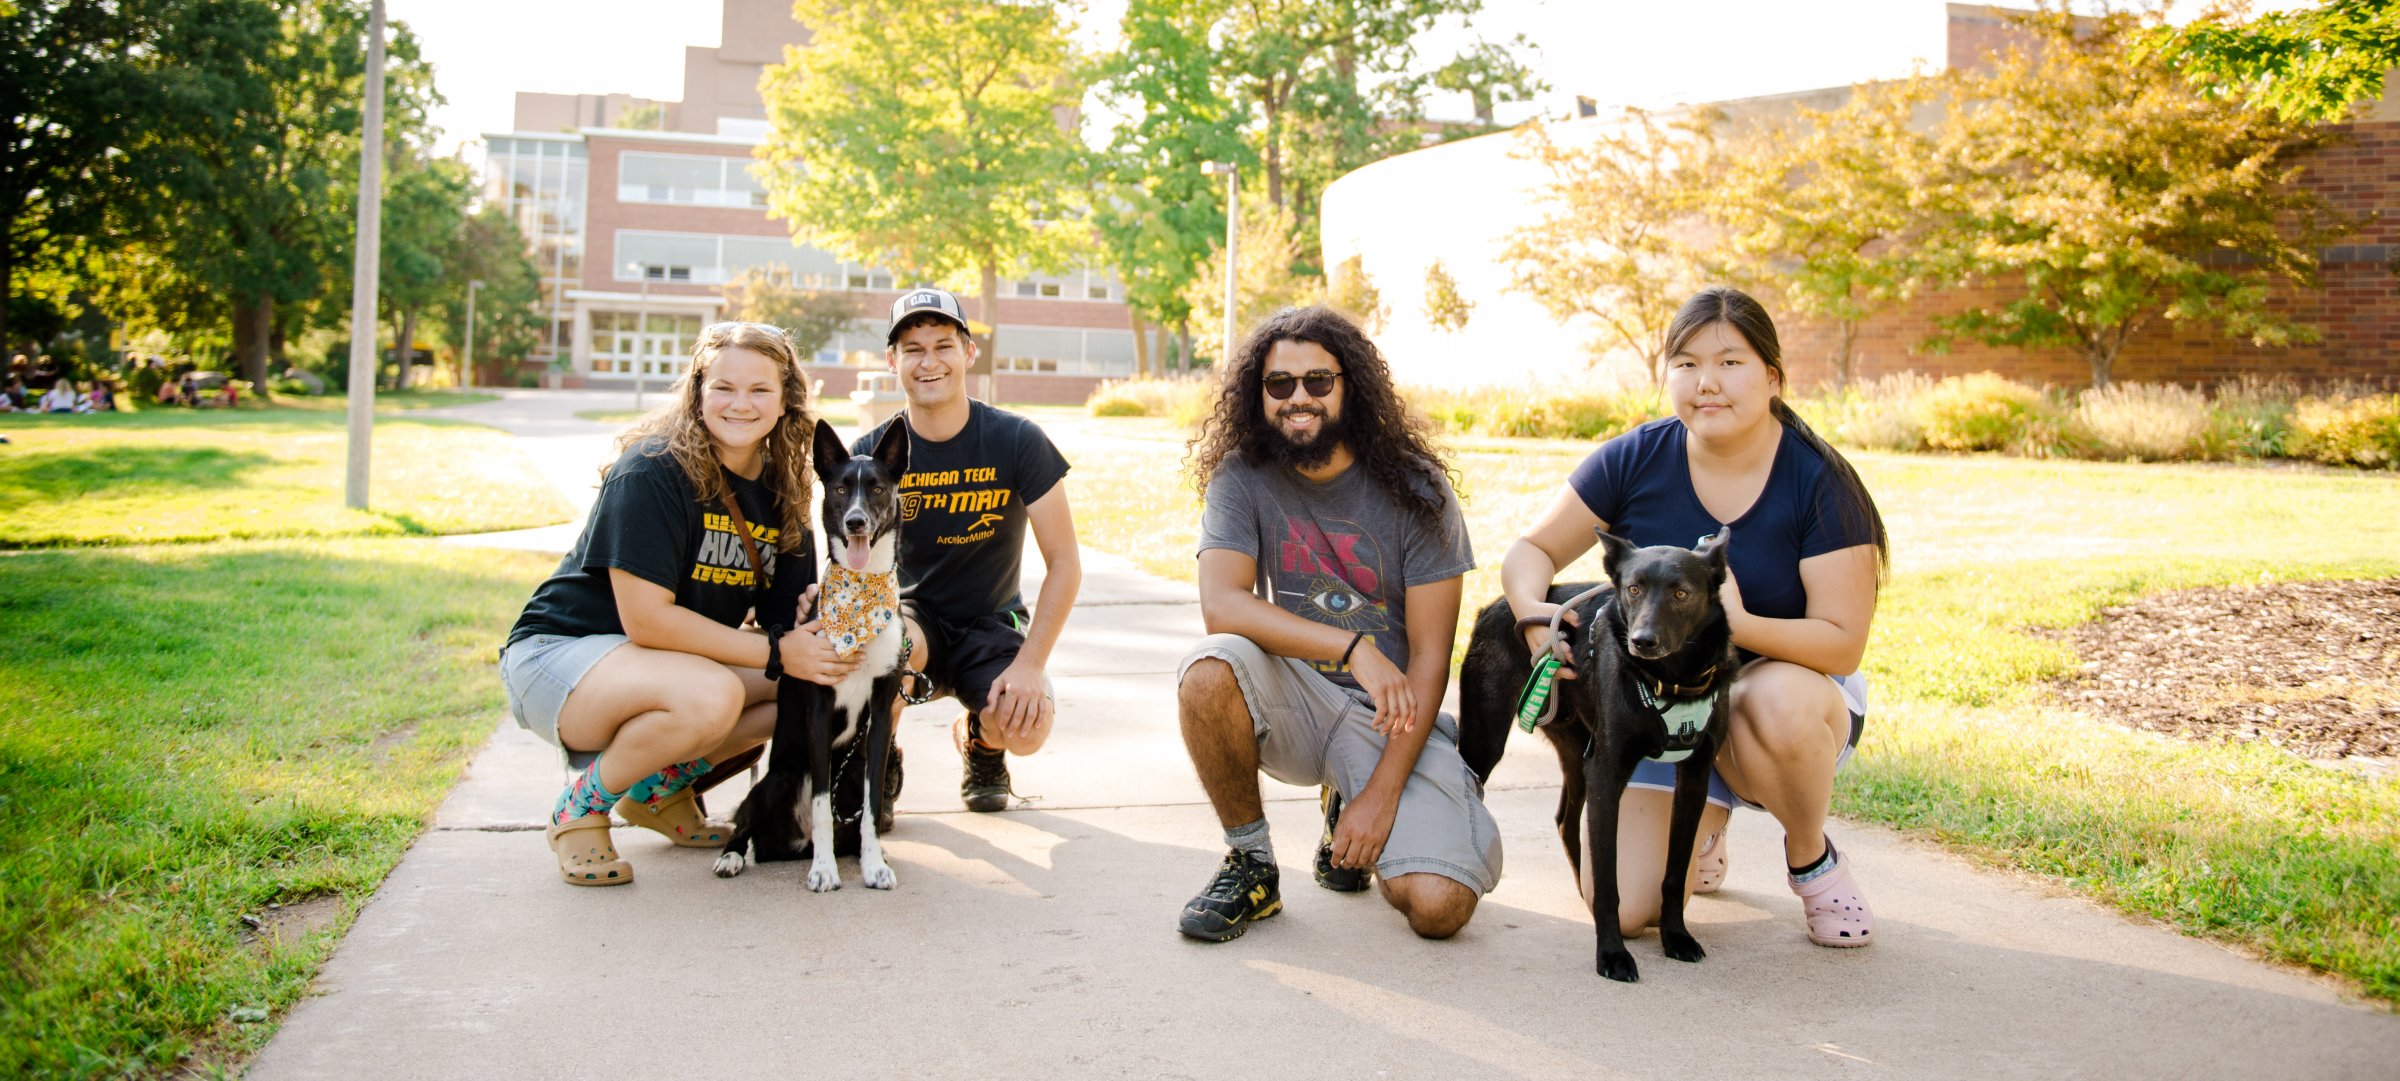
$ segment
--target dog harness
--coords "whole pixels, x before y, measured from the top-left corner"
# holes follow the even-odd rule
[[[1636,681],[1636,689],[1644,706],[1658,715],[1666,730],[1665,750],[1648,760],[1671,764],[1683,761],[1702,743],[1718,699],[1718,693],[1661,706],[1659,697],[1668,689],[1662,685],[1658,693],[1653,692],[1650,681]],[[1707,689],[1705,683],[1693,690]],[[1677,687],[1671,689],[1682,692],[1687,688]]]
[[[820,611],[824,636],[832,645],[837,657],[847,658],[861,650],[888,627],[897,616],[896,575],[854,571],[829,557],[826,578],[821,590]]]

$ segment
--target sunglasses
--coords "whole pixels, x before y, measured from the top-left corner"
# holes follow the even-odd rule
[[[1309,395],[1318,398],[1327,396],[1342,373],[1324,370],[1313,370],[1299,376],[1281,372],[1269,374],[1262,379],[1262,385],[1267,395],[1278,401],[1291,399],[1296,385],[1304,387]]]

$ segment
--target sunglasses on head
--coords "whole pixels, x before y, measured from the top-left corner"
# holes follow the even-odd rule
[[[1295,385],[1303,387],[1313,397],[1322,398],[1328,395],[1342,373],[1320,369],[1307,372],[1299,376],[1281,372],[1269,374],[1262,378],[1262,385],[1267,395],[1276,400],[1287,400],[1293,396]]]

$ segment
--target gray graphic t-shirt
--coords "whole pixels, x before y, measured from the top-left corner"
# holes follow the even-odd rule
[[[1427,477],[1421,483],[1439,490],[1444,508],[1439,528],[1428,528],[1382,490],[1363,468],[1354,465],[1330,481],[1316,484],[1285,465],[1255,466],[1236,454],[1226,457],[1207,488],[1198,549],[1235,550],[1257,561],[1257,594],[1278,606],[1314,621],[1362,633],[1403,671],[1409,666],[1405,591],[1410,587],[1456,577],[1475,567],[1461,508],[1446,479]],[[1356,690],[1357,685],[1347,669],[1327,661],[1311,663],[1336,684]]]

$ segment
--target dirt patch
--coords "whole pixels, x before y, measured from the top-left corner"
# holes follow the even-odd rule
[[[295,943],[318,931],[331,927],[341,914],[341,898],[337,895],[327,894],[287,904],[270,904],[263,912],[242,917],[241,942],[262,950],[270,945]]]
[[[2400,580],[2302,582],[2176,591],[2103,610],[2095,621],[2059,633],[2084,661],[2076,674],[2052,685],[2061,699],[2096,716],[2142,729],[2201,739],[2264,740],[2303,757],[2324,760],[2358,757],[2390,761],[2400,757]]]

